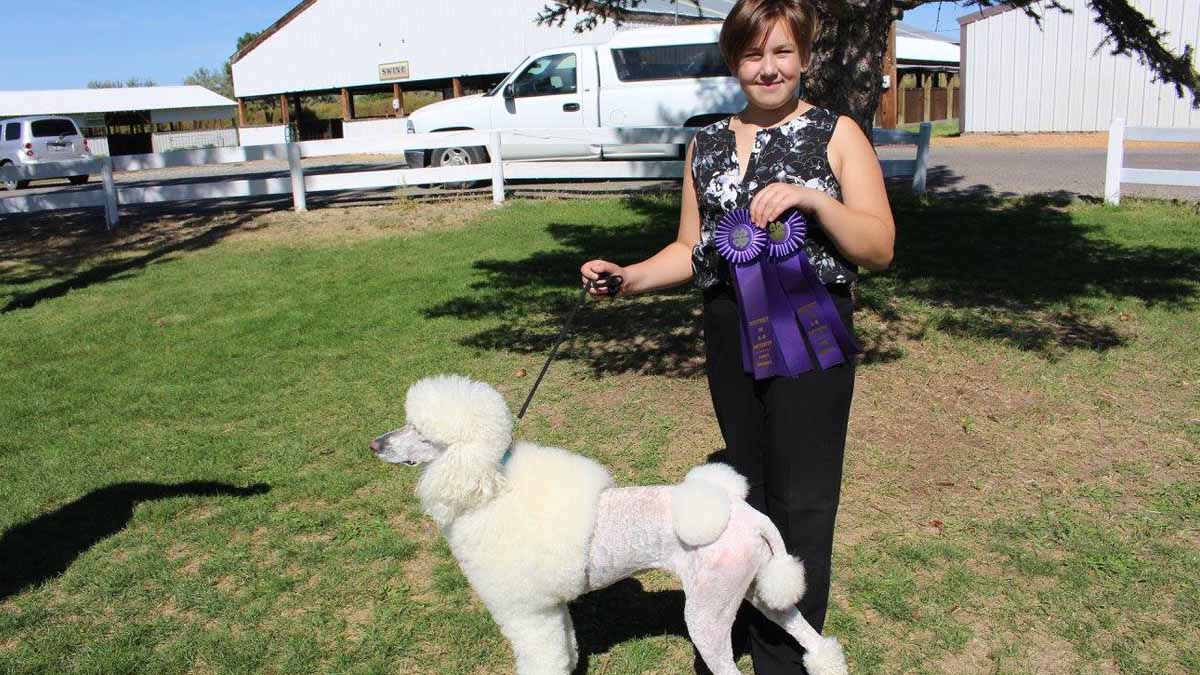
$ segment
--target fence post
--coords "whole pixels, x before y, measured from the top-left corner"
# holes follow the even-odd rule
[[[1111,124],[1108,138],[1105,185],[1104,193],[1106,203],[1116,206],[1120,204],[1120,185],[1123,166],[1123,146],[1125,122],[1124,118],[1114,118]]]
[[[912,185],[914,194],[924,194],[926,190],[926,185],[929,149],[932,130],[932,124],[928,122],[922,122],[919,127],[916,160]]]
[[[305,182],[301,159],[299,144],[289,142],[286,146],[290,172],[294,205],[294,209],[299,212],[307,211]]]
[[[494,204],[501,204],[504,200],[504,187],[503,164],[501,152],[501,135],[499,131],[493,130],[489,135],[488,151],[491,161],[493,171],[492,174],[492,192]]]
[[[113,175],[113,164],[110,155],[101,159],[101,176],[103,185],[106,229],[110,231],[119,223],[119,209],[118,198]]]

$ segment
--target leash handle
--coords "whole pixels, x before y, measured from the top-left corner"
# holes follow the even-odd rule
[[[517,416],[518,422],[523,418],[535,393],[557,352],[578,310],[585,303],[588,290],[595,288],[603,287],[609,296],[616,296],[619,292],[624,279],[619,275],[612,275],[606,272],[601,272],[598,280],[589,280],[581,288],[579,300],[570,313],[558,337],[550,354],[542,368]]]

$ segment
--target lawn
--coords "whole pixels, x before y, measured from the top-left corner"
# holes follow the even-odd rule
[[[127,216],[117,237],[96,233],[96,214],[0,221],[0,476],[0,673],[395,673],[495,675],[512,672],[509,649],[412,495],[416,473],[371,458],[366,442],[403,422],[402,392],[419,377],[449,370],[488,380],[519,407],[576,296],[577,265],[592,255],[625,261],[650,253],[674,235],[678,197],[663,195],[600,200],[421,203],[408,199],[298,214],[248,207],[182,216],[148,211]],[[1127,200],[1119,209],[1047,195],[1013,199],[978,190],[918,199],[895,193],[899,248],[892,270],[864,276],[857,327],[867,352],[858,374],[837,538],[829,631],[845,641],[853,673],[1200,673],[1200,212],[1194,204]],[[697,295],[684,290],[585,308],[517,435],[574,449],[605,462],[621,484],[675,480],[722,447],[702,372]],[[572,607],[587,673],[685,675],[693,671],[677,583],[654,572],[588,596]]]

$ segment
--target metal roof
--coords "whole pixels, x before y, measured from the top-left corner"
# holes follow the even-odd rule
[[[95,113],[152,110],[227,107],[236,108],[235,102],[200,86],[162,86],[158,87],[146,87],[25,91],[0,91],[0,117],[78,113]]]

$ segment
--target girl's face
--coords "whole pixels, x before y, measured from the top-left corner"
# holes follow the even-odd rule
[[[790,102],[795,97],[805,65],[801,63],[797,45],[786,22],[781,19],[767,29],[765,40],[762,35],[748,47],[740,60],[735,74],[749,102],[761,109],[769,110],[778,108]]]

